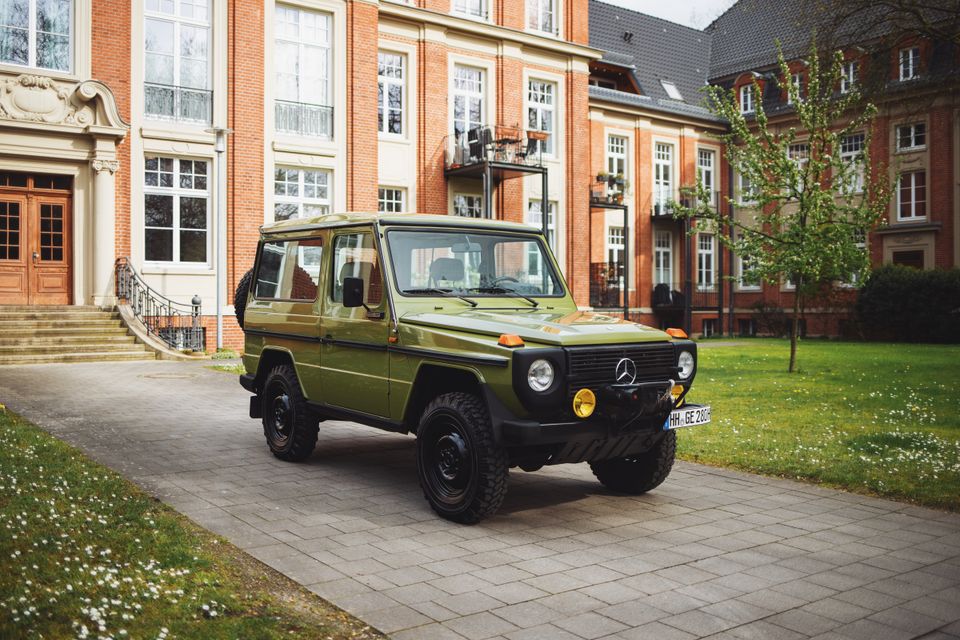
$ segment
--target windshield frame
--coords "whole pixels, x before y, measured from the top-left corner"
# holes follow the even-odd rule
[[[523,300],[516,292],[490,293],[477,292],[470,290],[454,290],[442,293],[407,293],[399,285],[390,236],[394,232],[431,232],[462,235],[515,236],[524,240],[536,242],[544,258],[543,264],[548,266],[553,276],[560,285],[561,293],[545,294],[523,294],[532,299],[542,298],[561,299],[569,296],[568,284],[559,269],[552,251],[545,243],[542,235],[533,230],[529,231],[510,229],[496,229],[488,227],[446,226],[420,225],[392,225],[385,229],[385,246],[389,259],[389,266],[391,283],[395,292],[402,297],[415,299],[432,298],[456,298],[463,296],[474,298],[512,300],[516,299]]]

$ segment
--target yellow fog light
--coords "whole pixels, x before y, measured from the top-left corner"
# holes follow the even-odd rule
[[[675,384],[671,390],[671,394],[676,405],[677,401],[684,392],[684,387],[679,384]],[[680,406],[681,403],[676,406]]]
[[[580,389],[575,395],[572,403],[574,414],[581,418],[588,418],[594,411],[596,407],[596,398],[594,393],[588,388]]]

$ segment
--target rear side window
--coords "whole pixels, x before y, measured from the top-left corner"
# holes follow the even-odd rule
[[[256,299],[264,299],[298,301],[315,301],[317,296],[323,246],[321,238],[266,242],[262,244],[254,294]]]
[[[374,307],[380,305],[383,295],[383,288],[378,256],[370,233],[350,233],[337,236],[334,241],[333,268],[333,279],[331,291],[331,297],[334,302],[342,302],[342,290],[344,277],[358,277],[364,280],[364,303]]]

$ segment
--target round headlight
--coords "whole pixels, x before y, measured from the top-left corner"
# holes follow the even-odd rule
[[[687,351],[682,351],[679,356],[677,365],[679,370],[679,377],[684,380],[689,378],[693,373],[695,366],[695,360],[691,353]]]
[[[538,392],[546,391],[553,384],[554,378],[554,369],[551,363],[544,359],[537,359],[530,366],[527,377],[530,388]]]

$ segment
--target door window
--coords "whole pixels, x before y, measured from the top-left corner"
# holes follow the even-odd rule
[[[364,282],[364,301],[368,306],[377,307],[382,303],[383,287],[378,255],[371,234],[362,232],[338,235],[335,239],[332,265],[333,271],[331,298],[334,302],[343,302],[343,282],[346,277],[360,277]]]

